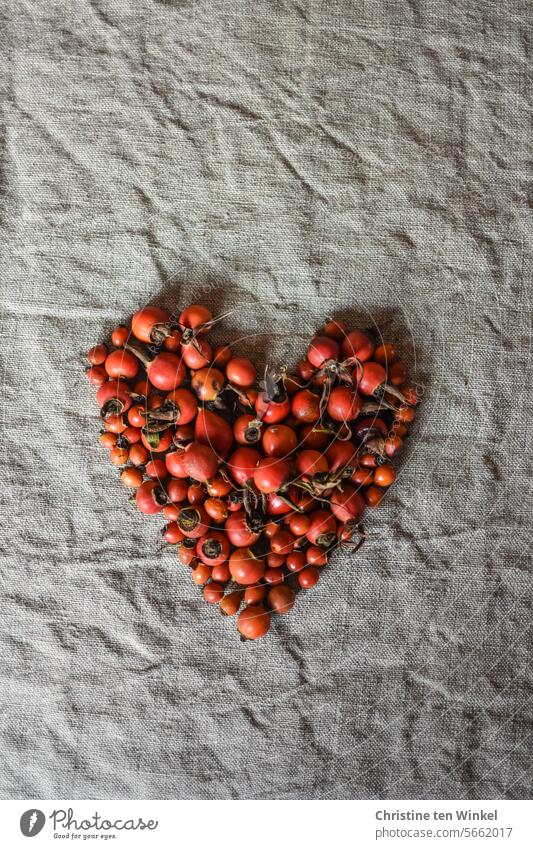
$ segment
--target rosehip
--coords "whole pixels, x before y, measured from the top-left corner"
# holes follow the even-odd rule
[[[167,394],[166,401],[174,406],[177,412],[175,421],[181,426],[188,424],[195,418],[198,408],[196,397],[187,389],[179,388]]]
[[[320,571],[314,566],[308,566],[299,572],[297,576],[299,585],[303,589],[308,589],[313,587],[317,584],[320,577]]]
[[[405,382],[407,375],[407,370],[404,362],[398,361],[391,366],[389,370],[389,377],[390,383],[394,386],[401,386]]]
[[[101,433],[100,437],[100,441],[103,447],[109,449],[113,448],[116,444],[117,440],[117,436],[110,432],[104,431],[106,432]]]
[[[224,533],[217,531],[209,531],[206,535],[198,540],[196,551],[199,558],[208,565],[215,566],[222,564],[228,559],[230,552],[230,546],[227,538]]]
[[[266,494],[278,491],[288,479],[290,470],[288,464],[282,459],[268,457],[259,460],[253,475],[253,479],[256,486],[259,491]]]
[[[196,371],[192,378],[191,383],[192,388],[201,401],[212,401],[216,399],[224,387],[225,383],[225,378],[221,371],[213,367],[208,367]]]
[[[304,553],[300,552],[293,551],[287,556],[286,563],[287,569],[291,572],[299,572],[305,567],[306,563],[306,559]]]
[[[297,371],[300,378],[305,382],[309,382],[316,372],[316,370],[306,358],[304,358],[298,362],[297,367]]]
[[[259,426],[255,423],[258,421],[256,417],[250,414],[245,414],[238,417],[233,424],[233,432],[235,441],[242,445],[248,445],[257,443],[261,438],[261,431]]]
[[[368,416],[359,420],[354,427],[354,434],[361,440],[371,435],[380,435],[385,437],[388,435],[389,429],[384,420],[375,416]]]
[[[182,311],[179,318],[179,323],[184,329],[195,330],[198,334],[202,335],[207,332],[209,328],[203,326],[212,321],[213,317],[211,311],[205,306],[196,304],[192,304]]]
[[[163,348],[168,351],[175,352],[179,352],[182,340],[182,335],[177,329],[173,329],[165,339],[163,343]]]
[[[183,478],[171,478],[167,483],[167,493],[169,500],[178,505],[180,501],[184,501],[187,497],[187,481]]]
[[[314,545],[321,547],[329,547],[334,541],[336,537],[336,522],[335,518],[329,511],[323,510],[316,510],[310,516],[310,527],[306,535],[307,539]]]
[[[343,491],[336,490],[331,497],[331,510],[336,519],[342,522],[353,520],[359,521],[365,509],[365,501],[354,486],[350,484],[344,484]]]
[[[205,500],[203,505],[206,512],[213,521],[220,524],[228,517],[228,510],[224,500],[210,497]]]
[[[224,596],[220,602],[220,609],[223,614],[227,616],[233,616],[238,612],[241,602],[241,593],[238,591],[234,591]]]
[[[95,365],[97,366],[93,366],[86,371],[87,378],[91,384],[97,387],[101,387],[106,383],[108,379],[108,375],[104,367],[100,365]]]
[[[123,433],[126,429],[126,425],[121,415],[110,415],[103,423],[105,429],[110,432],[115,434],[119,434]]]
[[[241,509],[237,512],[231,513],[225,521],[225,532],[230,543],[237,548],[245,548],[254,544],[259,538],[260,534],[251,530],[248,525],[246,514]]]
[[[381,387],[386,386],[387,375],[384,367],[379,363],[370,361],[364,363],[361,367],[357,366],[353,373],[353,379],[357,386],[358,391],[365,395],[370,396],[375,394]]]
[[[270,616],[261,604],[253,604],[244,608],[239,615],[237,622],[237,627],[242,636],[246,639],[254,640],[265,636],[269,629],[270,625]]]
[[[279,554],[286,555],[291,553],[294,547],[295,539],[291,533],[287,531],[281,530],[271,539],[271,548],[274,553]]]
[[[223,562],[213,566],[212,571],[212,580],[225,584],[230,580],[231,576],[227,563]]]
[[[326,323],[323,329],[324,336],[325,335],[332,338],[339,342],[342,342],[346,335],[347,325],[341,320],[330,319]]]
[[[351,421],[359,415],[362,405],[362,400],[358,394],[346,386],[337,386],[331,392],[328,400],[327,411],[331,419],[338,422]]]
[[[396,477],[395,471],[392,465],[388,464],[384,464],[377,467],[374,473],[374,483],[381,487],[388,487],[393,483]]]
[[[268,426],[263,434],[262,441],[263,449],[268,456],[281,457],[285,457],[295,450],[298,443],[298,439],[294,430],[290,427],[283,424]]]
[[[167,392],[173,390],[182,384],[186,376],[186,369],[184,364],[180,358],[174,353],[163,351],[154,357],[154,359],[146,364],[146,368],[149,380],[155,388]]]
[[[320,417],[320,398],[308,389],[303,389],[295,394],[292,398],[292,413],[299,422],[306,423],[311,423],[317,421]]]
[[[98,390],[96,394],[96,401],[101,411],[102,416],[124,413],[130,408],[132,402],[130,390],[127,384],[121,380],[111,380],[105,382]]]
[[[136,504],[139,510],[146,514],[155,514],[161,511],[166,501],[166,495],[162,489],[156,481],[146,481],[137,489],[136,498]]]
[[[289,528],[292,534],[296,537],[298,537],[306,535],[310,526],[310,517],[304,514],[296,514],[289,518]]]
[[[314,424],[308,424],[301,428],[299,433],[301,446],[307,448],[320,451],[324,450],[330,442],[334,434],[327,428],[318,426]]]
[[[201,586],[205,585],[211,578],[212,571],[211,567],[204,563],[200,561],[191,573],[191,577],[193,581],[196,585]]]
[[[319,566],[321,567],[326,565],[328,560],[327,554],[324,550],[317,546],[309,546],[306,551],[305,556],[307,564],[314,566]]]
[[[179,527],[185,536],[194,539],[198,539],[207,534],[209,527],[209,519],[201,505],[196,506],[190,506],[182,507],[176,520]]]
[[[111,378],[118,378],[131,379],[135,377],[139,368],[139,361],[133,354],[126,350],[122,349],[118,349],[107,356],[105,363],[105,370]]]
[[[272,610],[274,612],[278,614],[286,614],[292,609],[295,599],[294,591],[288,585],[280,585],[269,590],[267,596],[267,604]]]
[[[155,306],[146,306],[141,309],[132,317],[131,324],[132,333],[137,339],[148,344],[152,343],[156,344],[160,344],[168,334],[168,324],[170,317],[168,313],[164,310]]]
[[[264,392],[260,392],[255,402],[255,407],[258,417],[267,424],[274,424],[280,422],[288,416],[291,410],[291,399],[287,396],[279,401],[275,401],[267,399]]]
[[[175,521],[173,521],[166,525],[162,533],[163,539],[170,544],[176,544],[182,542],[185,537],[183,533]]]
[[[218,458],[212,449],[208,446],[197,442],[192,442],[184,450],[184,467],[187,475],[196,481],[205,482],[214,476],[218,467]]]
[[[364,362],[370,359],[374,351],[375,347],[373,342],[368,335],[363,332],[358,330],[353,330],[344,339],[342,343],[342,350],[345,357],[356,357],[360,362]]]
[[[146,421],[145,415],[146,411],[144,404],[136,404],[128,410],[127,416],[129,424],[137,428],[141,428],[145,425]]]
[[[278,568],[266,568],[263,577],[263,579],[267,584],[274,585],[283,583],[284,578],[283,571]]]
[[[103,343],[98,345],[94,346],[87,352],[86,357],[90,364],[94,366],[98,365],[102,365],[105,361],[108,354],[107,348]]]
[[[368,506],[372,508],[377,507],[383,499],[384,493],[383,488],[376,486],[372,485],[365,491],[365,499]]]
[[[307,355],[307,360],[313,367],[318,368],[322,367],[325,363],[331,360],[338,360],[340,351],[339,345],[334,339],[329,336],[318,336],[313,339],[308,348]]]
[[[272,569],[280,569],[285,562],[285,556],[281,554],[271,552],[267,554],[266,559],[267,566]]]
[[[298,454],[296,458],[296,467],[301,476],[312,476],[318,473],[329,471],[329,466],[327,458],[319,452],[311,449],[305,449]]]
[[[167,453],[165,457],[165,463],[170,474],[175,478],[186,478],[188,474],[185,467],[185,450],[179,448],[178,450]]]
[[[256,369],[252,362],[246,358],[237,357],[230,360],[226,366],[226,376],[229,381],[239,387],[247,387],[252,386],[256,378]]]
[[[231,483],[220,476],[213,479],[206,483],[208,494],[215,498],[222,498],[228,495],[233,488]]]
[[[138,469],[130,467],[123,470],[120,476],[122,481],[127,487],[134,488],[138,488],[142,484],[143,480],[143,475]]]
[[[219,415],[207,409],[200,409],[196,418],[194,428],[195,440],[199,443],[207,445],[217,454],[219,458],[225,459],[231,450],[233,443],[233,434],[232,429],[228,422]]]
[[[233,579],[238,583],[244,585],[256,584],[263,576],[265,571],[264,563],[256,557],[249,548],[238,548],[230,555],[229,562],[230,573]]]
[[[244,594],[244,603],[247,605],[253,605],[262,602],[266,595],[267,589],[264,585],[258,585],[256,586],[250,586],[245,589]]]
[[[130,462],[135,466],[141,466],[145,465],[147,461],[149,456],[149,452],[142,444],[136,443],[130,448],[129,457]]]
[[[385,343],[378,346],[373,353],[373,360],[386,367],[395,362],[397,356],[395,346],[389,343]]]
[[[232,353],[231,349],[229,345],[217,345],[214,350],[213,361],[213,365],[219,368],[225,368],[225,367],[232,357]]]
[[[122,325],[118,325],[113,331],[111,335],[111,341],[113,345],[117,348],[121,348],[126,344],[128,340],[130,335],[130,331],[128,327]]]
[[[168,476],[168,472],[165,463],[162,459],[153,457],[146,465],[146,472],[147,476],[154,480],[163,481]]]
[[[204,339],[198,338],[193,342],[181,345],[181,355],[183,360],[187,367],[193,370],[199,370],[205,368],[210,364],[213,354],[211,345]]]
[[[167,430],[155,433],[142,431],[141,438],[143,444],[147,450],[156,453],[162,453],[168,450],[172,443],[172,432],[170,428],[165,429]]]
[[[218,604],[222,599],[224,595],[224,586],[220,583],[213,581],[204,587],[203,594],[204,598],[208,603],[213,604]]]
[[[187,501],[192,505],[203,503],[206,497],[206,491],[202,485],[198,483],[193,483],[188,487],[187,494]]]
[[[257,450],[253,448],[244,446],[236,449],[230,457],[227,462],[228,469],[232,478],[237,484],[242,485],[253,478],[256,465],[261,458],[261,456]]]
[[[329,466],[330,472],[336,472],[342,469],[356,466],[357,462],[357,450],[354,444],[348,440],[343,442],[334,442],[326,451],[326,456]]]

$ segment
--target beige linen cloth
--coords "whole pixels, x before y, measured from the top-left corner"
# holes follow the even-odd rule
[[[0,6],[0,252],[2,291],[2,492],[0,662],[0,792],[4,797],[269,798],[531,797],[532,742],[531,421],[530,297],[532,269],[532,8],[530,2],[489,3],[472,0],[309,0],[278,2],[207,0],[37,0]],[[356,558],[337,555],[314,590],[300,594],[293,614],[278,618],[265,641],[241,644],[231,623],[205,604],[171,549],[162,549],[158,523],[137,513],[99,445],[94,392],[83,376],[82,353],[148,300],[176,307],[198,300],[231,314],[218,334],[258,362],[294,362],[326,314],[349,316],[364,327],[375,322],[396,342],[426,393],[394,487],[366,524],[372,536]]]

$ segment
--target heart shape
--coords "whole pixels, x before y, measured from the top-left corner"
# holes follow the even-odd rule
[[[272,614],[286,614],[292,609],[297,590],[313,588],[336,546],[358,550],[365,538],[361,521],[366,507],[376,507],[396,477],[392,460],[400,450],[419,399],[417,389],[407,384],[407,371],[393,344],[375,341],[369,331],[349,330],[343,322],[330,319],[311,341],[294,374],[268,367],[258,385],[255,366],[249,359],[233,355],[230,345],[211,346],[208,333],[224,316],[214,319],[207,306],[192,304],[175,316],[156,306],[145,306],[133,316],[129,327],[119,326],[112,332],[111,345],[97,344],[88,353],[87,379],[97,387],[96,397],[103,425],[100,438],[125,485],[136,491],[132,501],[145,515],[162,514],[167,523],[162,531],[165,541],[178,547],[180,561],[191,568],[192,581],[203,589],[204,599],[229,616],[238,614],[237,627],[243,639],[256,639],[268,633]]]

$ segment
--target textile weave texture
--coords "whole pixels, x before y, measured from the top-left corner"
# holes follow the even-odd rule
[[[0,662],[0,795],[9,798],[530,798],[532,753],[531,410],[530,283],[533,269],[532,182],[532,6],[520,0],[511,4],[476,0],[314,0],[262,2],[208,0],[40,0],[0,6],[0,241],[2,290],[2,494]],[[289,616],[278,617],[266,640],[241,644],[233,624],[204,603],[172,549],[162,547],[158,521],[137,513],[99,444],[94,392],[83,375],[83,352],[147,301],[173,307],[202,300],[216,312],[232,311],[217,334],[262,365],[297,362],[311,334],[329,314],[380,327],[398,346],[425,394],[395,485],[366,523],[370,538],[355,559],[339,553]]]

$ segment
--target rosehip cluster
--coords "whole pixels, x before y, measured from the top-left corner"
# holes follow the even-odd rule
[[[298,590],[314,587],[332,552],[340,545],[356,551],[365,539],[361,521],[366,507],[376,507],[396,476],[391,462],[401,448],[418,401],[418,390],[406,383],[407,371],[392,344],[376,345],[370,334],[330,320],[312,341],[295,374],[267,369],[258,390],[255,367],[249,359],[234,356],[229,345],[212,346],[206,336],[217,321],[203,305],[190,305],[176,319],[159,307],[147,306],[133,315],[130,327],[118,326],[111,335],[111,346],[97,345],[89,351],[87,377],[94,386],[103,426],[100,438],[113,464],[121,468],[122,483],[136,491],[133,501],[144,514],[162,514],[167,523],[162,531],[165,542],[177,547],[180,562],[190,568],[192,581],[202,589],[204,598],[228,616],[238,615],[237,627],[243,639],[256,639],[268,633],[272,613],[289,613]]]

